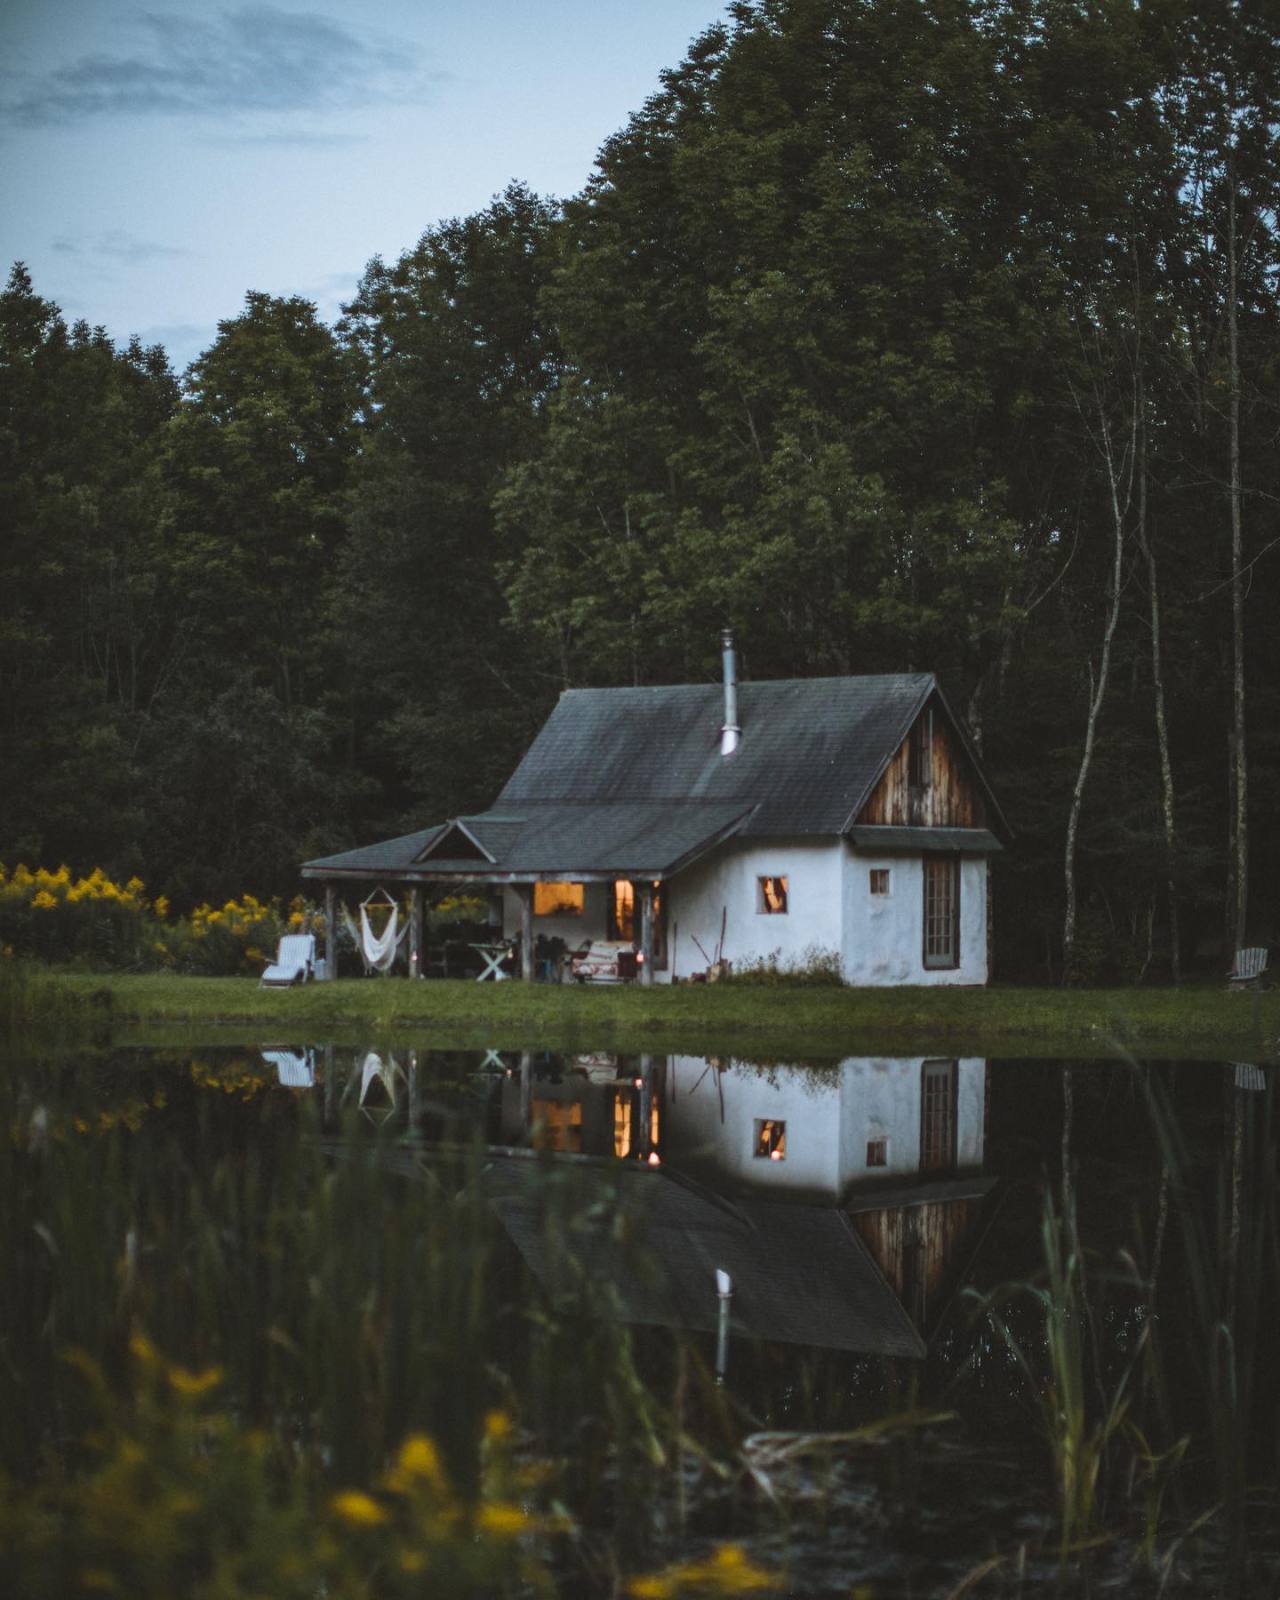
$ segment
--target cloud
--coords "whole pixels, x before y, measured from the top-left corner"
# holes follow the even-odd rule
[[[51,249],[58,254],[79,258],[110,259],[134,265],[152,261],[190,257],[192,252],[184,248],[140,239],[122,230],[116,229],[101,233],[91,240],[82,241],[62,236],[52,242]]]
[[[14,125],[58,125],[111,116],[224,116],[350,110],[367,105],[414,98],[445,75],[422,73],[415,48],[404,41],[375,40],[319,13],[284,10],[269,4],[250,4],[207,18],[167,11],[143,11],[134,18],[138,45],[130,53],[92,53],[40,74],[9,75],[9,88],[0,98],[0,116]]]
[[[365,142],[365,136],[345,133],[317,133],[312,131],[283,129],[221,136],[216,136],[211,140],[212,144],[242,146],[304,148],[324,149],[346,147]]]

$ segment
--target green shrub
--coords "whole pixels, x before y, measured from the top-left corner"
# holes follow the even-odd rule
[[[839,951],[811,945],[799,957],[783,960],[777,950],[758,960],[735,963],[731,972],[722,981],[730,983],[755,986],[818,987],[842,987],[844,982]]]

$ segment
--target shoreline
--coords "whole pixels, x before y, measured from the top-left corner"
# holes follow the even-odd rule
[[[593,987],[512,983],[482,985],[466,980],[343,979],[284,990],[262,989],[254,979],[92,973],[27,967],[10,984],[9,1013],[15,1029],[86,1023],[118,1042],[154,1042],[154,1034],[212,1030],[215,1040],[271,1034],[299,1037],[327,1030],[379,1036],[429,1033],[439,1045],[477,1042],[551,1048],[645,1047],[661,1051],[727,1051],[764,1056],[872,1054],[954,1052],[964,1045],[974,1054],[1144,1055],[1280,1060],[1280,991],[1233,993],[1216,986],[1173,989],[921,988],[856,989],[832,987],[720,985]]]

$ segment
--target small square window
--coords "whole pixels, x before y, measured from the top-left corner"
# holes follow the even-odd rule
[[[786,914],[788,910],[788,878],[784,876],[767,876],[757,878],[757,911],[761,914]]]
[[[882,1168],[887,1166],[887,1139],[883,1136],[868,1139],[866,1149],[866,1167],[871,1168]]]
[[[887,896],[890,892],[890,869],[884,868],[870,869],[869,875],[870,883],[870,893],[874,896]]]
[[[754,1125],[755,1130],[753,1156],[758,1159],[767,1159],[775,1161],[784,1160],[786,1155],[786,1121],[771,1119],[756,1119]]]

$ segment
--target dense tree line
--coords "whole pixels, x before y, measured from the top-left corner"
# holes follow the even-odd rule
[[[0,795],[0,856],[136,871],[177,898],[293,888],[298,859],[486,803],[564,685],[712,677],[720,626],[733,624],[752,677],[933,668],[981,747],[1020,839],[997,883],[998,957],[1008,975],[1162,975],[1274,937],[1280,806],[1280,522],[1276,0],[742,0],[604,148],[585,191],[559,206],[514,185],[478,215],[434,226],[393,265],[374,259],[336,328],[304,301],[253,294],[179,383],[159,349],[116,349],[100,330],[67,325],[18,267],[0,301]]]

